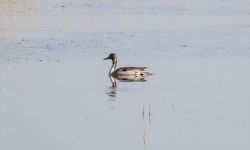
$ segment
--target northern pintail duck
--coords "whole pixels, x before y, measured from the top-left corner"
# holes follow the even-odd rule
[[[145,71],[145,69],[148,67],[123,67],[116,69],[117,63],[117,54],[113,53],[112,53],[106,58],[104,58],[104,60],[111,59],[112,61],[112,65],[109,72],[109,75],[119,79],[117,80],[126,78],[128,80],[141,80],[145,77],[149,75],[151,75],[151,73]]]

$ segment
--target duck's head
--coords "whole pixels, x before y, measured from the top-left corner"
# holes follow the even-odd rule
[[[105,60],[110,59],[114,62],[116,59],[117,61],[117,54],[116,53],[112,53],[106,58],[103,59]]]

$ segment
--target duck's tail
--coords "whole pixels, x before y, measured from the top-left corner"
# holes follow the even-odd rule
[[[154,75],[152,73],[148,72],[142,72],[141,75],[143,76],[147,76]]]

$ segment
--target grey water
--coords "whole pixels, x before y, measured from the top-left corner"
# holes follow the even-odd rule
[[[168,3],[163,1],[147,2],[133,1],[119,2],[92,1],[88,2],[75,0],[61,2],[54,0],[49,4],[42,1],[25,1],[13,3],[2,0],[0,4],[0,120],[0,150],[79,149],[107,149],[111,150],[122,149],[137,149],[141,150],[166,149],[218,149],[233,150],[237,149],[246,150],[250,149],[250,47],[248,39],[250,39],[249,4],[232,0],[227,2],[221,1],[205,2],[213,5],[204,5],[196,0],[192,0],[194,5],[189,5],[183,1],[172,1]],[[117,87],[113,87],[108,75],[111,65],[111,61],[102,61],[110,52],[116,52],[118,56],[118,67],[129,66],[146,66],[153,75],[146,78],[146,82],[123,82],[117,81]]]

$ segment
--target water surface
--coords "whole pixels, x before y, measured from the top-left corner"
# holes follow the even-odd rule
[[[162,149],[205,149],[246,150],[250,148],[249,140],[250,136],[250,63],[249,59],[250,51],[249,39],[250,39],[249,5],[248,1],[214,1],[203,3],[196,0],[192,0],[192,5],[180,0],[167,2],[163,1],[121,1],[117,2],[95,1],[60,1],[54,0],[50,2],[25,0],[21,2],[1,0],[0,7],[0,149],[16,150],[92,149],[107,149],[111,150],[124,149],[137,149],[141,150]],[[118,66],[146,66],[154,75],[148,77],[146,82],[117,82],[117,87],[113,88],[108,76],[111,61],[102,61],[110,52],[116,52],[118,56]]]

